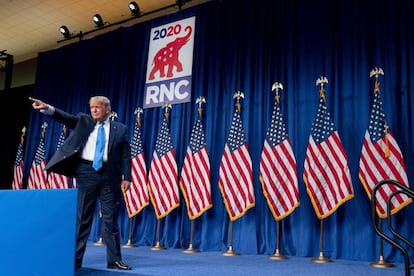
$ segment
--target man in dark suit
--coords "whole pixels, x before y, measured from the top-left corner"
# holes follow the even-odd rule
[[[122,189],[126,191],[130,188],[131,174],[131,154],[128,129],[125,125],[118,122],[109,120],[111,109],[109,98],[102,96],[93,96],[89,100],[90,115],[83,113],[73,115],[52,106],[38,99],[30,98],[33,108],[46,115],[50,116],[68,127],[72,130],[69,136],[52,157],[45,168],[49,172],[53,172],[76,178],[76,183],[78,191],[78,197],[75,264],[75,270],[80,269],[91,229],[96,202],[99,197],[102,215],[103,240],[107,248],[107,267],[124,270],[128,270],[132,268],[121,261],[120,242],[118,223],[118,212]],[[101,161],[95,161],[95,148],[101,148]]]

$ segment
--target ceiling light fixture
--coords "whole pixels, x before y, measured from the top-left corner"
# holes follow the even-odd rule
[[[105,25],[104,24],[102,17],[100,16],[102,15],[97,14],[96,13],[93,17],[93,20],[96,26],[99,28]]]
[[[138,5],[135,1],[133,1],[129,3],[129,8],[131,12],[134,17],[139,17],[141,12],[140,13],[140,9]]]
[[[193,0],[176,0],[175,4],[168,5],[164,7],[148,12],[142,13],[138,5],[135,1],[131,1],[128,6],[133,16],[114,23],[104,22],[102,16],[97,13],[92,17],[93,21],[96,26],[96,28],[89,30],[85,32],[81,31],[75,34],[69,32],[68,28],[63,25],[60,27],[60,31],[64,38],[56,42],[58,43],[77,38],[81,41],[85,37],[95,32],[100,31],[105,28],[123,24],[138,17],[141,17],[159,12],[168,9],[178,6],[180,11],[185,3],[192,1]]]
[[[62,25],[59,29],[60,33],[62,34],[64,38],[69,38],[71,37],[71,33],[70,33],[68,28],[66,27],[68,26]]]

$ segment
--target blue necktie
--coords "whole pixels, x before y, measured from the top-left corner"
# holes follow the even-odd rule
[[[95,170],[97,171],[102,167],[104,151],[105,147],[105,139],[104,122],[100,122],[100,127],[99,125],[96,143],[96,147],[94,156],[93,165],[92,165]]]

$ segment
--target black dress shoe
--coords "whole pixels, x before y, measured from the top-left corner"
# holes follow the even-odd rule
[[[107,268],[112,269],[127,270],[131,270],[131,267],[128,265],[127,265],[121,261],[114,261],[116,262],[112,262],[108,263]]]

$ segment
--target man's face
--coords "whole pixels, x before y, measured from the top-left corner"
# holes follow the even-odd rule
[[[95,101],[91,101],[90,106],[90,110],[92,118],[97,121],[104,121],[107,117],[109,113],[109,112],[101,102]]]

